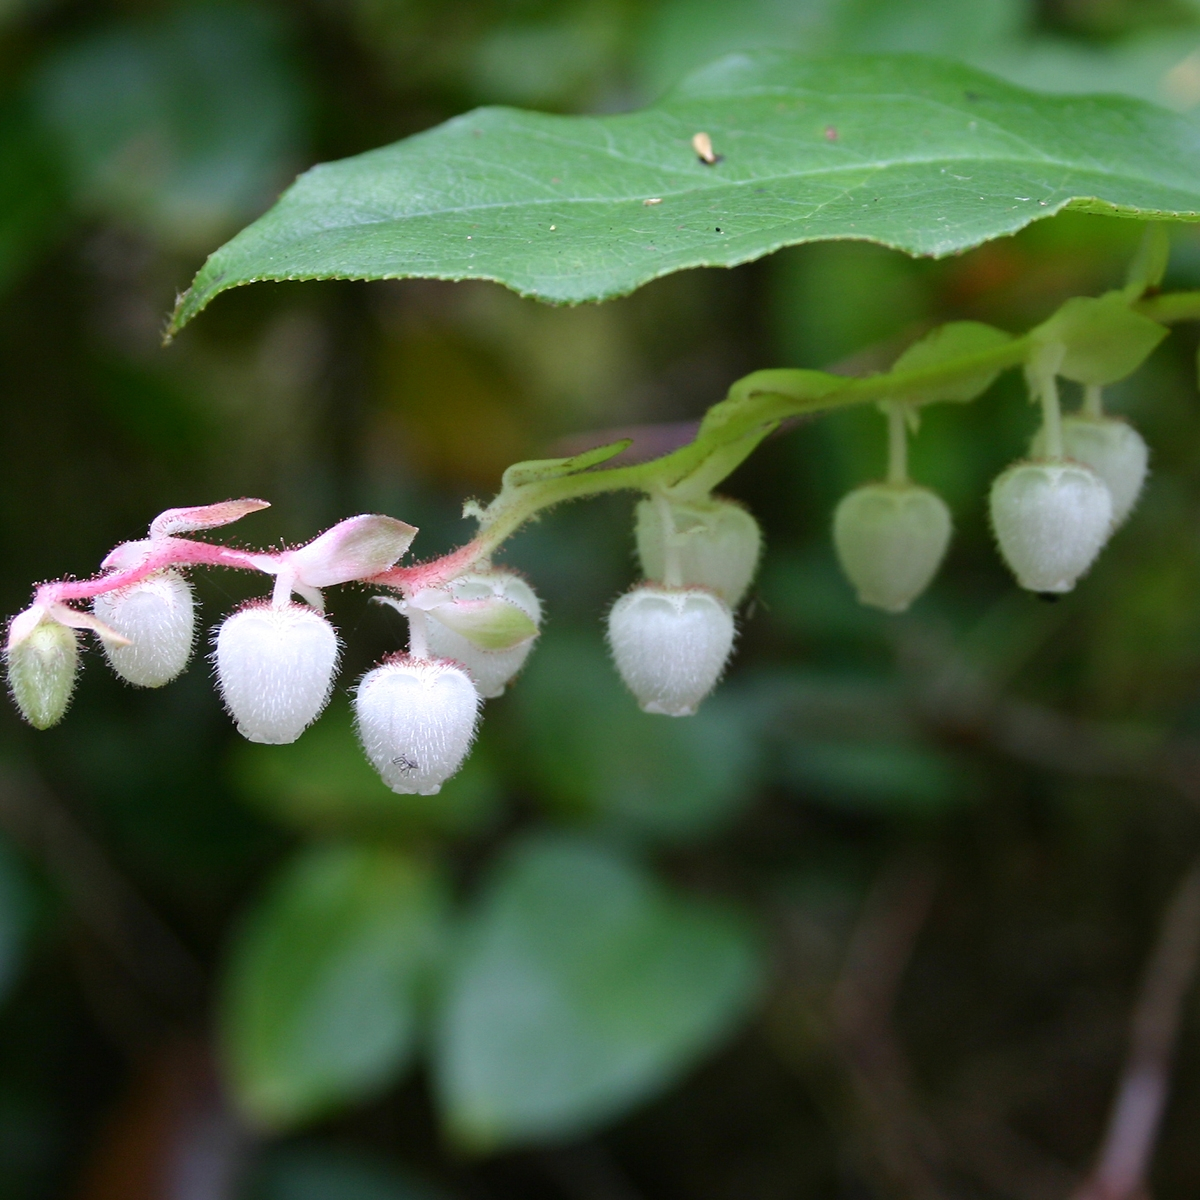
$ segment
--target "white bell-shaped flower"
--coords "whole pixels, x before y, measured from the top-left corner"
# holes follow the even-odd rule
[[[990,505],[993,528],[1003,556],[1022,587],[1038,593],[1067,593],[1090,567],[1109,536],[1112,525],[1112,496],[1097,472],[1077,462],[1044,460],[1015,463],[996,478],[991,489]]]
[[[169,569],[155,573],[137,583],[94,597],[93,612],[99,618],[130,641],[127,645],[102,640],[105,653],[114,671],[130,683],[143,687],[160,687],[177,677],[188,663],[194,641],[195,611],[191,587],[179,572]]]
[[[428,795],[438,793],[443,783],[458,771],[474,737],[481,702],[474,683],[463,669],[449,661],[397,655],[366,674],[354,694],[358,734],[368,758],[389,787],[396,793]]]
[[[486,648],[470,637],[445,623],[454,617],[459,606],[498,599],[513,605],[528,617],[535,627],[541,624],[541,602],[525,579],[510,570],[465,572],[449,582],[445,587],[452,598],[452,604],[431,608],[426,626],[428,646],[431,655],[461,664],[472,678],[482,698],[488,699],[498,697],[523,666],[536,640],[536,632],[513,645],[501,648]]]
[[[737,607],[753,579],[761,553],[762,537],[757,521],[746,509],[733,501],[711,497],[703,500],[669,503],[674,527],[681,581],[684,585],[708,588],[718,594],[731,609]],[[661,509],[653,499],[643,499],[636,508],[636,540],[639,559],[646,579],[660,580],[664,578],[666,533]]]
[[[646,582],[621,597],[610,610],[607,635],[619,673],[645,712],[676,716],[691,715],[717,682],[731,651],[735,626],[729,607],[714,593],[696,588],[670,588]]]
[[[338,657],[338,639],[331,625],[320,613],[296,603],[277,608],[266,604],[252,604],[231,615],[221,626],[216,637],[215,661],[222,697],[241,734],[254,743],[281,744],[292,743],[322,712],[329,698]]]
[[[1064,455],[1069,458],[1090,467],[1108,487],[1112,501],[1112,528],[1116,529],[1125,522],[1138,500],[1147,475],[1149,454],[1148,447],[1138,431],[1123,419],[1075,413],[1062,418],[1062,438]],[[1039,429],[1031,445],[1031,458],[1041,458],[1045,451],[1044,431]]]
[[[844,497],[835,511],[833,529],[835,548],[842,568],[857,591],[859,602],[894,613],[903,612],[925,590],[943,560],[953,528],[950,513],[942,498],[930,489],[909,482],[869,484],[856,489]]]

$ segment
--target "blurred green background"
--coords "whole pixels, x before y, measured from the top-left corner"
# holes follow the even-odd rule
[[[504,559],[527,573],[548,604],[546,631],[527,672],[488,715],[470,765],[438,798],[393,797],[357,755],[344,696],[294,747],[251,747],[233,736],[202,658],[161,693],[121,687],[92,652],[69,718],[45,735],[0,716],[0,1200],[659,1200],[775,1200],[927,1194],[887,1147],[912,1142],[959,1196],[1065,1197],[1094,1152],[1126,1044],[1129,1011],[1166,902],[1200,846],[1200,457],[1194,329],[1182,326],[1110,400],[1150,441],[1153,473],[1141,506],[1079,590],[1053,607],[1016,590],[991,547],[984,509],[989,479],[1025,448],[1036,419],[1011,373],[976,405],[929,410],[912,451],[914,477],[943,492],[958,528],[942,577],[903,619],[860,609],[836,569],[827,530],[838,497],[883,470],[884,423],[875,411],[842,413],[774,437],[727,485],[763,523],[769,546],[730,677],[690,722],[642,716],[604,659],[602,614],[635,573],[628,497],[557,510],[513,539]],[[935,321],[970,317],[1021,330],[1071,295],[1116,285],[1139,233],[1135,223],[1067,214],[953,260],[921,263],[864,243],[812,244],[739,269],[675,275],[607,306],[552,310],[480,283],[265,284],[225,296],[166,351],[159,345],[166,312],[207,253],[264,209],[300,168],[405,137],[482,102],[573,112],[624,110],[649,102],[685,70],[730,49],[916,50],[955,55],[1039,89],[1124,91],[1200,115],[1200,5],[1194,0],[659,0],[282,0],[213,4],[125,0],[0,0],[0,608],[17,612],[35,580],[85,573],[165,507],[260,495],[275,506],[237,526],[239,544],[300,541],[351,512],[386,511],[421,527],[416,553],[429,557],[462,539],[461,500],[495,491],[503,467],[596,429],[693,420],[741,374],[766,365],[876,370]],[[1156,1197],[1191,1197],[1200,1187],[1200,1023],[1190,1000],[1153,1184]],[[349,591],[330,599],[346,649],[344,685],[399,643],[397,618]],[[848,988],[897,979],[885,1075],[847,1013]],[[206,629],[262,582],[211,572],[198,581]],[[1166,286],[1200,287],[1200,235],[1178,229]]]

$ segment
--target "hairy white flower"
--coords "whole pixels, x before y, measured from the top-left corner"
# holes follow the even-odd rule
[[[254,743],[281,744],[293,742],[318,717],[328,701],[338,657],[338,639],[329,621],[309,607],[293,604],[278,608],[258,603],[243,608],[226,619],[217,633],[215,659],[222,697],[241,734]]]
[[[729,607],[713,593],[697,588],[671,588],[647,582],[621,597],[609,612],[608,639],[620,675],[646,712],[677,716],[690,715],[715,685],[729,656],[734,638],[734,623]]]
[[[903,612],[926,589],[941,563],[949,543],[952,527],[950,512],[941,497],[928,488],[907,482],[903,483],[872,483],[853,490],[842,499],[834,513],[833,532],[835,547],[844,572],[857,590],[859,602],[894,613]]]
[[[1067,457],[1092,468],[1108,487],[1112,500],[1112,526],[1114,530],[1124,523],[1132,511],[1140,495],[1147,474],[1149,454],[1147,445],[1136,429],[1123,419],[1075,413],[1062,418],[1062,439],[1064,452]],[[1043,457],[1045,442],[1044,431],[1039,429],[1031,445],[1031,458]]]
[[[536,626],[540,625],[542,615],[540,601],[528,583],[512,571],[494,570],[463,573],[448,583],[446,589],[452,599],[451,603],[430,608],[427,629],[428,644],[431,655],[461,664],[472,678],[482,698],[488,699],[500,696],[510,681],[522,668],[536,640],[536,632],[513,645],[500,648],[486,648],[470,637],[447,624],[465,606],[498,599],[514,606]]]
[[[39,617],[39,613],[29,609],[33,618],[19,627],[14,619],[6,652],[9,685],[15,701],[25,719],[37,729],[47,729],[58,723],[68,707],[75,684],[78,662],[78,639],[74,630],[52,619]]]
[[[750,512],[734,501],[711,497],[701,500],[669,503],[682,585],[714,590],[732,609],[740,603],[754,576],[761,552],[762,536],[757,522]],[[636,510],[636,541],[639,560],[647,580],[664,580],[667,532],[664,528],[664,514],[659,504],[650,498],[640,501]]]
[[[1022,587],[1041,593],[1069,592],[1094,561],[1112,529],[1112,498],[1106,485],[1093,469],[1072,461],[1043,461],[1016,462],[993,482],[990,499],[992,524],[1003,556]]]
[[[480,698],[470,677],[457,664],[437,659],[417,659],[398,654],[366,674],[355,692],[356,725],[366,755],[389,787],[396,793],[428,795],[438,793],[443,783],[458,771],[473,739],[478,718]]]
[[[130,641],[128,645],[102,640],[105,653],[114,671],[129,682],[142,687],[160,687],[177,677],[188,663],[194,641],[195,613],[191,587],[179,572],[168,569],[156,573],[137,583],[95,597],[92,608],[96,616]]]

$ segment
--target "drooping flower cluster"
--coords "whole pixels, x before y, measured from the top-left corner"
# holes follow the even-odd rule
[[[349,518],[304,546],[277,552],[248,552],[182,536],[228,524],[267,506],[262,500],[242,500],[164,513],[153,522],[147,538],[116,547],[94,579],[42,584],[30,607],[10,622],[6,653],[10,689],[24,717],[40,729],[58,723],[69,704],[79,665],[78,629],[93,630],[113,671],[134,686],[160,688],[184,671],[196,643],[196,605],[185,568],[203,565],[255,570],[274,577],[272,593],[242,605],[213,629],[211,657],[221,698],[240,734],[255,743],[292,743],[321,715],[332,693],[340,655],[339,637],[324,612],[323,588],[356,581],[387,589],[375,598],[401,611],[410,625],[408,650],[387,656],[352,689],[358,734],[366,755],[388,786],[398,793],[433,794],[458,770],[475,736],[482,701],[499,696],[524,664],[539,633],[542,606],[528,582],[511,570],[495,568],[469,546],[432,563],[397,567],[417,531],[403,522],[379,514]],[[733,609],[750,583],[759,553],[760,533],[752,517],[737,505],[709,498],[684,504],[657,497],[638,521],[639,550],[652,578],[618,600],[610,615],[610,639],[619,670],[646,711],[674,715],[690,714],[718,680],[733,645]]]
[[[990,517],[1000,552],[1022,588],[1051,597],[1070,591],[1090,568],[1108,540],[1130,515],[1144,485],[1148,464],[1147,444],[1128,422],[1103,414],[1098,387],[1089,387],[1085,408],[1061,418],[1053,380],[1030,378],[1034,390],[1050,389],[1043,399],[1044,421],[1031,442],[1029,458],[1012,464],[994,480],[990,494]],[[897,454],[897,423],[893,421],[889,481],[864,485],[845,496],[834,513],[833,534],[839,561],[863,603],[891,612],[903,612],[932,581],[949,545],[952,529],[949,509],[934,491],[908,481],[902,446]]]

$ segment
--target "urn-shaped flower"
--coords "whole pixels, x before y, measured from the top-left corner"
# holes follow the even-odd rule
[[[733,645],[734,625],[729,607],[714,593],[699,588],[669,588],[648,582],[634,588],[615,603],[609,614],[608,639],[619,673],[645,712],[676,716],[691,715],[720,677]]]
[[[1100,477],[1090,468],[1072,461],[1037,460],[1013,464],[994,481],[989,502],[993,528],[1003,556],[1021,586],[1035,592],[1053,594],[1068,592],[1089,568],[1110,535],[1113,508],[1110,492]]]

